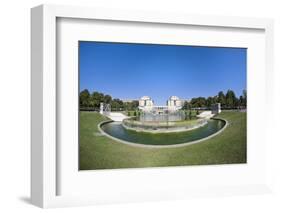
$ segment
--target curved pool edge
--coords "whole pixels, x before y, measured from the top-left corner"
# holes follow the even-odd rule
[[[113,120],[109,120],[100,122],[98,125],[98,129],[102,134],[116,142],[119,142],[123,144],[135,147],[146,148],[175,148],[187,146],[203,142],[216,136],[220,134],[225,130],[228,125],[228,121],[222,118],[213,118],[211,119],[217,120],[221,120],[225,122],[225,123],[224,127],[215,133],[208,136],[207,137],[192,141],[184,143],[179,144],[165,145],[156,145],[140,144],[127,141],[114,137],[105,132],[101,127],[104,124],[114,122]]]

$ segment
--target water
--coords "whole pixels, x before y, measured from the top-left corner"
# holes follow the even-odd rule
[[[221,120],[213,120],[209,120],[207,125],[204,126],[197,129],[183,132],[169,133],[152,133],[138,132],[130,130],[125,129],[120,122],[114,122],[106,123],[100,127],[108,134],[116,138],[126,141],[139,144],[156,145],[168,145],[185,143],[190,142],[204,138],[215,133],[224,127],[225,122]]]

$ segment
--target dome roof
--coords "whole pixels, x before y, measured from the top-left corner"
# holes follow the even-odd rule
[[[171,100],[180,100],[179,97],[175,96],[172,96],[168,99]]]
[[[152,99],[148,96],[143,96],[143,98],[142,96],[140,100],[150,100]]]

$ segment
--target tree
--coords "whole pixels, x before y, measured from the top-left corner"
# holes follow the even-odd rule
[[[217,98],[217,102],[222,104],[220,105],[223,107],[225,107],[226,102],[226,98],[223,92],[224,91],[220,91],[218,94]]]
[[[104,94],[102,93],[97,92],[93,92],[90,99],[90,103],[91,107],[98,108],[100,107],[100,103],[104,102]]]
[[[132,108],[133,110],[137,110],[139,105],[139,101],[132,101]]]
[[[107,104],[110,104],[112,100],[112,97],[109,95],[105,95],[103,99],[105,100],[103,101]]]
[[[190,102],[190,103],[193,108],[206,107],[206,99],[203,97],[200,97],[196,98],[192,98]]]
[[[184,101],[183,107],[182,108],[183,110],[187,110],[190,109],[190,103],[189,105],[188,101]]]
[[[187,111],[184,111],[184,116],[185,118],[183,119],[187,120],[188,118],[188,116]]]
[[[192,117],[192,110],[189,110],[189,118],[191,121]]]
[[[243,96],[240,96],[239,98],[238,105],[239,107],[244,106],[244,100]]]
[[[113,99],[111,103],[111,109],[118,111],[119,111],[124,109],[124,104],[122,100],[118,99]]]
[[[244,88],[243,93],[243,106],[246,107],[247,107],[247,92]]]
[[[235,95],[234,91],[230,90],[228,90],[225,97],[226,102],[226,106],[229,108],[235,108],[237,106],[238,100]]]
[[[89,107],[90,101],[90,94],[88,90],[86,89],[82,91],[81,90],[79,97],[80,108],[81,107]]]
[[[215,102],[215,98],[213,97],[208,97],[206,101],[206,106],[209,108],[211,108],[212,104],[213,104],[217,103]]]
[[[131,111],[133,111],[138,110],[139,102],[135,100],[134,101],[128,102],[124,102],[123,104],[124,110]]]

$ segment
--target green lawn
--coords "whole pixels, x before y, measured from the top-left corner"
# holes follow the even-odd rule
[[[206,141],[188,146],[175,148],[142,148],[126,145],[112,140],[105,136],[101,135],[97,127],[97,124],[107,119],[100,114],[93,112],[80,112],[80,140],[79,144],[80,150],[80,170],[102,169],[125,168],[150,167],[170,166],[193,165],[221,164],[238,163],[246,163],[246,113],[240,112],[223,112],[218,116],[225,119],[229,122],[228,127],[220,134]]]

